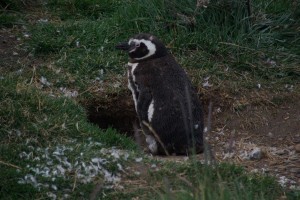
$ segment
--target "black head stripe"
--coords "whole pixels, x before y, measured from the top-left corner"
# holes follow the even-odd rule
[[[149,51],[146,45],[145,44],[141,42],[139,47],[136,48],[135,51],[129,53],[129,56],[132,58],[141,58],[145,56],[149,53]]]

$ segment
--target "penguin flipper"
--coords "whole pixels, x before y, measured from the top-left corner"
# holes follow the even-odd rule
[[[148,110],[153,97],[152,96],[150,89],[146,87],[139,87],[139,94],[137,104],[137,113],[138,111],[139,118],[141,122],[144,121],[149,122],[148,117]]]

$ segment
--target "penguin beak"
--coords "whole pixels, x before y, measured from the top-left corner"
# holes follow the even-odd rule
[[[116,49],[127,51],[130,49],[130,44],[129,46],[128,42],[123,42],[115,46]]]

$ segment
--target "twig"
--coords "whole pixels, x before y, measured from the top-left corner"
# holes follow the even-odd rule
[[[152,127],[150,124],[143,120],[142,122],[152,133],[156,139],[160,144],[164,150],[167,156],[171,156],[170,155],[162,142],[160,138],[156,132]]]
[[[5,162],[0,160],[0,164],[1,164],[12,167],[19,169],[23,169],[22,168],[13,164]]]

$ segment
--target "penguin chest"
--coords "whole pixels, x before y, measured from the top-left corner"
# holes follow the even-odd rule
[[[139,64],[137,63],[130,63],[129,61],[128,66],[127,74],[128,78],[128,87],[131,92],[135,107],[135,110],[138,111],[138,107],[139,95],[143,95],[144,94],[140,94],[141,90],[140,92],[139,87],[136,82],[135,70],[136,70]],[[142,101],[146,101],[149,103],[146,103],[146,110],[143,109],[142,113],[143,112],[147,112],[145,113],[148,119],[148,122],[151,122],[154,114],[154,107],[155,109],[154,103],[154,99],[146,99]],[[141,103],[144,104],[144,102]]]
[[[134,73],[135,70],[138,65],[138,63],[128,63],[128,69],[127,73],[128,79],[128,87],[132,94],[133,99],[135,107],[136,112],[137,110],[137,104],[138,96],[139,92],[137,84],[136,83],[135,84],[136,80]]]

